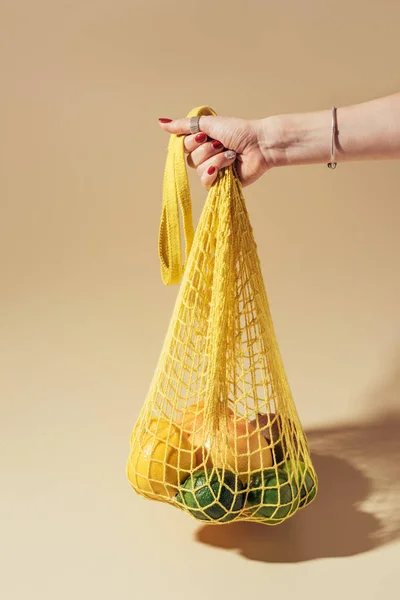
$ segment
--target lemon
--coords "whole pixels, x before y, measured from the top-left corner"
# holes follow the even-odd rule
[[[139,493],[170,498],[176,495],[178,485],[187,478],[193,467],[194,460],[190,443],[187,436],[175,425],[164,419],[158,419],[151,422],[150,427],[141,444],[137,443],[132,450],[127,463],[127,476],[133,488]]]
[[[227,522],[232,520],[236,517],[243,507],[244,501],[244,488],[239,478],[233,473],[227,470],[219,469],[214,469],[206,471],[202,470],[194,474],[187,479],[181,487],[176,499],[179,503],[185,506],[194,517],[201,520]]]
[[[146,433],[150,432],[157,433],[157,431],[164,428],[169,426],[169,421],[165,419],[153,417],[150,421],[146,429]],[[135,427],[131,434],[130,439],[130,446],[132,450],[132,448],[135,442],[136,433],[136,429]]]

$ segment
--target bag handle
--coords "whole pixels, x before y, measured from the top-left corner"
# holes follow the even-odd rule
[[[159,240],[158,247],[162,279],[165,285],[179,284],[185,268],[193,242],[194,234],[190,188],[187,174],[184,147],[184,140],[185,134],[171,134],[169,142],[165,169],[164,173],[162,213],[159,230]],[[201,106],[193,109],[188,113],[187,118],[194,116],[204,116],[209,115],[216,116],[216,112],[208,106]],[[179,208],[182,215],[183,229],[185,244],[185,253],[183,263],[182,258],[180,220]]]

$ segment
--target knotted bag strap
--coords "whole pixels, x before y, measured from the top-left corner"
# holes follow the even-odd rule
[[[159,231],[159,253],[162,279],[165,285],[171,285],[179,283],[185,268],[193,242],[194,234],[190,188],[187,174],[184,147],[184,134],[171,134],[169,142],[165,169],[164,173],[162,214]],[[215,111],[206,105],[192,109],[186,117],[211,115],[216,116]],[[179,207],[181,211],[185,244],[185,254],[182,262]]]

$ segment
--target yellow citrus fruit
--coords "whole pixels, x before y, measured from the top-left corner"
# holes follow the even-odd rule
[[[177,492],[177,486],[188,477],[193,467],[194,461],[192,447],[187,435],[180,430],[178,426],[163,419],[156,419],[157,423],[151,422],[148,433],[144,437],[142,443],[137,443],[131,452],[127,466],[127,476],[133,488],[140,493],[156,495],[169,498],[174,496]]]
[[[153,417],[150,421],[146,429],[146,432],[151,432],[155,433],[159,430],[169,426],[169,422],[165,419],[161,419]],[[132,450],[132,448],[135,442],[136,430],[134,429],[131,434],[130,439],[130,446]]]

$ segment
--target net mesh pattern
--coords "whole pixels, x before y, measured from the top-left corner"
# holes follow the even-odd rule
[[[160,233],[160,254],[164,283],[182,282],[160,357],[145,401],[131,435],[127,474],[131,486],[143,497],[169,503],[200,520],[220,525],[235,520],[255,521],[269,525],[279,524],[312,501],[317,493],[318,481],[311,460],[308,446],[290,390],[276,339],[256,246],[239,179],[234,166],[223,169],[209,192],[194,238],[191,223],[190,192],[187,177],[182,136],[171,135],[164,178],[164,202]],[[178,205],[182,210],[186,249],[185,266],[181,265]],[[216,114],[210,107],[200,107],[190,112],[188,117],[200,114]]]

